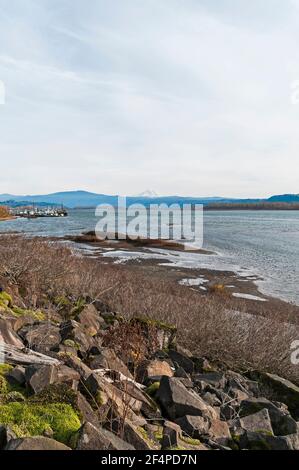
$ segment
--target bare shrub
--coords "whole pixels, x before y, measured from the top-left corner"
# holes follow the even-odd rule
[[[27,239],[17,236],[0,236],[0,285],[5,288],[17,290],[26,304],[56,308],[53,299],[58,296],[74,299],[99,299],[108,310],[116,312],[126,319],[143,316],[175,325],[178,329],[178,341],[197,355],[219,360],[235,367],[262,369],[279,374],[299,383],[299,370],[290,361],[290,346],[293,340],[299,340],[299,324],[298,309],[291,305],[270,303],[259,309],[258,315],[249,314],[246,302],[234,300],[225,295],[209,294],[205,296],[185,286],[180,286],[176,282],[124,266],[102,264],[100,260],[74,255],[68,246],[39,239]],[[110,336],[110,340],[114,348],[124,351],[131,348],[128,338],[130,334],[124,327]],[[136,344],[142,344],[137,332],[133,332],[136,337]]]

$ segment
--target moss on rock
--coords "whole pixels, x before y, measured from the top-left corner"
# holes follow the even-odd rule
[[[15,402],[0,406],[0,422],[4,425],[9,426],[18,437],[29,437],[42,435],[51,428],[53,432],[54,439],[65,444],[68,444],[72,435],[77,432],[81,425],[78,415],[70,405],[62,403],[44,404],[42,405],[28,402],[24,403],[19,403]]]
[[[154,397],[157,392],[158,391],[160,386],[160,382],[156,381],[158,382],[155,382],[148,387],[147,387],[145,391],[150,397]]]
[[[1,292],[0,293],[0,307],[5,308],[5,307],[9,307],[11,306],[13,301],[12,298],[7,292],[3,291]]]
[[[6,379],[1,374],[0,376],[0,395],[1,397],[7,393],[8,393],[8,383]]]
[[[133,323],[139,323],[142,325],[159,329],[166,331],[172,332],[176,332],[177,330],[176,326],[174,325],[168,324],[161,321],[155,320],[150,318],[142,317],[135,317],[130,321]]]
[[[38,321],[42,321],[46,319],[46,315],[42,312],[39,310],[21,309],[23,308],[17,307],[12,307],[11,310],[14,316],[20,317],[27,316],[28,316]]]
[[[10,372],[13,368],[14,367],[8,364],[0,364],[0,376],[4,376]]]

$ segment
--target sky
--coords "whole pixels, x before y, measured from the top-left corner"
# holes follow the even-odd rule
[[[299,0],[110,0],[0,0],[0,104],[0,148],[0,193],[27,194],[41,194],[64,190],[84,189],[99,193],[132,195],[151,188],[161,195],[249,197],[264,197],[276,194],[299,192]]]

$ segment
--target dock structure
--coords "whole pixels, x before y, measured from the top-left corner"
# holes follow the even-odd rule
[[[34,206],[28,206],[24,207],[14,208],[10,210],[11,215],[18,218],[26,218],[30,219],[41,218],[50,218],[67,217],[68,213],[62,205],[61,208],[52,207],[42,208]]]

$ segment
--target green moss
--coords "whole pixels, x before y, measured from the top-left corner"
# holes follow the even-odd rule
[[[13,367],[7,364],[0,364],[0,395],[1,403],[5,403],[13,398],[14,395],[10,395],[16,393],[22,395],[22,397],[26,394],[25,389],[19,385],[15,384],[10,384],[6,378],[5,377],[13,368]]]
[[[8,387],[8,383],[6,379],[1,374],[0,377],[0,396],[2,396],[8,393],[9,389]]]
[[[17,391],[10,391],[12,392],[8,392],[5,396],[5,403],[18,402],[24,402],[26,399],[24,395],[21,392]]]
[[[17,307],[12,307],[11,310],[14,316],[21,317],[25,316],[29,316],[34,319],[38,321],[42,321],[46,319],[46,315],[42,312],[40,310],[36,310],[36,311],[28,309],[24,309]]]
[[[144,317],[136,317],[138,318],[134,318],[130,321],[133,323],[135,322],[143,324],[146,326],[155,327],[155,328],[165,330],[165,331],[176,332],[177,330],[176,326],[169,324],[156,320]]]
[[[9,426],[18,437],[23,437],[43,435],[50,427],[53,431],[53,438],[59,441],[68,444],[73,433],[77,432],[81,425],[78,415],[70,405],[61,403],[42,405],[27,402],[25,403],[12,403],[4,405],[0,405],[0,422],[4,425]]]
[[[86,301],[82,298],[79,298],[75,303],[70,312],[70,316],[74,318],[78,316],[83,310],[86,305]]]
[[[195,439],[187,437],[181,437],[181,440],[186,443],[190,445],[196,446],[201,445],[201,442],[197,439]]]
[[[163,428],[161,425],[158,430],[154,432],[154,436],[156,440],[160,442],[161,440],[162,442],[163,436]]]
[[[103,406],[105,404],[105,400],[101,391],[98,391],[95,397],[96,402],[99,406]]]
[[[63,296],[57,296],[56,298],[55,296],[53,303],[59,308],[64,308],[70,306],[71,306],[71,302],[67,297]]]
[[[4,292],[0,292],[0,307],[9,307],[11,306],[13,301],[12,298],[7,292],[3,291]]]
[[[256,430],[255,432],[259,434],[263,434],[264,435],[273,437],[273,433],[271,431],[267,430],[259,429],[261,430]]]
[[[7,364],[0,364],[0,376],[4,376],[10,372],[13,368],[11,365]]]
[[[234,442],[239,443],[241,439],[241,436],[239,435],[232,434],[232,438]]]
[[[138,428],[137,426],[137,431],[139,434],[143,439],[145,441],[151,446],[155,446],[156,444],[156,442],[149,437],[148,433],[143,427],[139,426]]]
[[[29,402],[32,403],[40,404],[61,403],[68,404],[75,408],[77,393],[72,389],[65,384],[52,384],[45,389],[41,392],[29,398]]]
[[[63,342],[63,344],[64,346],[76,349],[77,350],[81,347],[74,341],[70,339],[68,339]]]
[[[152,397],[155,396],[155,395],[159,389],[160,385],[160,382],[155,382],[148,387],[147,387],[145,391],[148,395]]]

